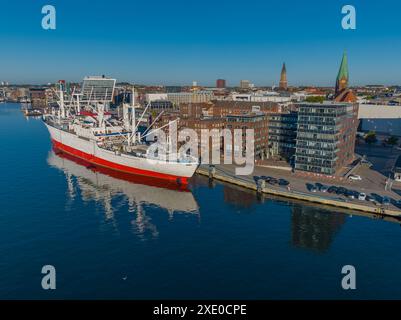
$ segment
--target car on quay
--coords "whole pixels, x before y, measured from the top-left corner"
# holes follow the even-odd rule
[[[360,194],[359,192],[358,199],[358,200],[365,201],[367,196],[366,193],[361,192]]]
[[[342,187],[338,187],[336,191],[336,194],[339,195],[346,195],[346,194],[348,190],[346,188]]]
[[[322,192],[326,192],[328,191],[328,187],[320,183],[315,183],[315,187],[316,187],[318,191]]]
[[[383,197],[378,194],[374,193],[370,193],[372,194],[370,195],[374,200],[372,202],[382,203],[383,199]]]
[[[317,192],[317,190],[316,186],[310,183],[307,183],[306,186],[307,190],[311,192],[315,192],[313,193]]]
[[[349,179],[354,181],[358,181],[362,180],[362,179],[360,175],[352,175],[354,174],[351,175],[348,177]]]
[[[386,206],[389,206],[391,202],[389,198],[385,196],[382,198],[382,204]]]
[[[371,196],[367,195],[366,197],[366,201],[368,201],[374,203],[376,202],[375,198]]]
[[[279,180],[278,182],[278,179],[274,178],[269,178],[271,179],[267,180],[268,183],[272,185],[274,185],[278,184]]]
[[[344,194],[346,196],[351,199],[355,199],[356,198],[356,194],[355,191],[350,190],[346,190]]]
[[[401,200],[394,200],[393,205],[397,207],[397,208],[401,208]]]
[[[329,193],[336,193],[338,189],[338,187],[334,186],[330,186],[327,191]]]
[[[281,179],[278,180],[278,184],[281,186],[288,186],[290,184],[289,181],[286,180],[281,178]]]
[[[321,192],[326,193],[327,192],[329,188],[327,186],[323,185],[322,185],[320,189]]]

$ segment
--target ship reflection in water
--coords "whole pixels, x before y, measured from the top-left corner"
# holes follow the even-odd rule
[[[168,211],[169,219],[173,219],[174,214],[189,214],[199,217],[199,207],[193,195],[186,187],[163,180],[131,175],[101,167],[95,167],[89,163],[53,149],[49,154],[47,160],[49,165],[60,170],[65,174],[67,181],[68,195],[71,202],[80,194],[84,202],[94,201],[103,204],[106,220],[110,220],[114,219],[114,212],[121,207],[121,203],[117,203],[113,206],[114,200],[122,195],[126,198],[125,200],[128,204],[128,212],[136,215],[132,222],[136,233],[144,239],[149,233],[152,238],[157,238],[159,233],[157,227],[152,223],[152,219],[146,215],[146,206],[154,206]]]

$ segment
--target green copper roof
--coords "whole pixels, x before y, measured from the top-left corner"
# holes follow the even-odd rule
[[[346,78],[348,81],[349,77],[348,64],[346,52],[344,52],[342,59],[341,65],[338,73],[337,80],[339,80],[343,78]]]

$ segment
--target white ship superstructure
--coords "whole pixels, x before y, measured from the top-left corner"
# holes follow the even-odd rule
[[[102,81],[107,78],[98,78],[90,77],[88,82],[83,82],[84,94],[74,92],[65,98],[62,83],[59,84],[58,99],[59,108],[44,116],[44,120],[50,134],[53,144],[56,149],[84,160],[94,165],[116,170],[121,172],[174,181],[185,185],[188,178],[192,177],[198,165],[198,160],[186,154],[168,154],[155,156],[148,153],[149,145],[144,139],[149,133],[143,136],[137,131],[146,109],[138,121],[136,121],[135,98],[130,105],[123,103],[123,120],[115,119],[108,111],[108,104],[112,99],[115,81],[108,81],[106,86],[97,86],[96,79]],[[100,101],[102,94],[104,89],[104,99]]]

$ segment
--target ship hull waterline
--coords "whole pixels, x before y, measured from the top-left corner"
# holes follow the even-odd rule
[[[84,160],[92,165],[102,167],[124,173],[139,176],[144,176],[173,182],[185,185],[188,184],[188,179],[192,176],[196,169],[197,165],[193,164],[186,166],[185,164],[177,165],[176,171],[180,174],[170,174],[168,168],[172,164],[162,164],[158,163],[153,165],[153,166],[161,170],[158,171],[148,170],[147,169],[152,168],[152,160],[142,159],[135,159],[142,167],[147,166],[147,168],[145,169],[138,166],[128,165],[114,161],[117,156],[112,152],[104,150],[100,150],[93,141],[87,141],[67,132],[61,130],[46,124],[49,131],[54,149],[80,159]],[[127,159],[121,159],[128,163]],[[150,163],[144,163],[148,161]]]

